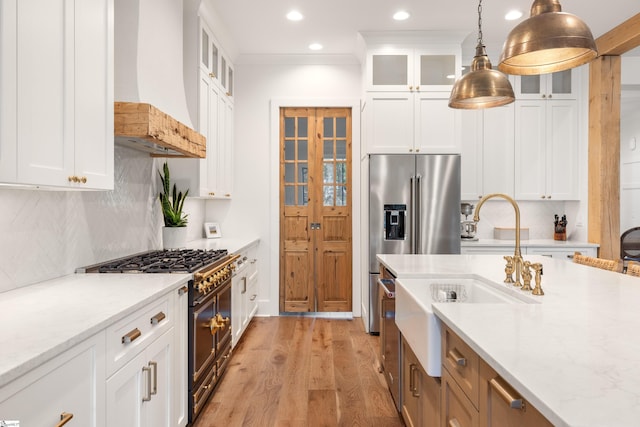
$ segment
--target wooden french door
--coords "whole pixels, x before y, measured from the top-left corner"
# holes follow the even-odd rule
[[[351,160],[351,108],[281,108],[280,113],[280,312],[337,312],[352,311],[352,237],[351,214],[352,207]]]

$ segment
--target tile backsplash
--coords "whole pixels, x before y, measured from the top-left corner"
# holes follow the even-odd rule
[[[161,160],[155,160],[145,153],[116,145],[115,152],[115,183],[113,191],[56,191],[15,189],[0,187],[0,233],[2,237],[0,247],[0,292],[72,273],[79,267],[148,250],[161,248],[162,214],[157,200],[158,182],[157,170]],[[184,204],[193,222],[188,231],[190,239],[202,237],[201,227],[204,208],[202,202],[191,200]]]

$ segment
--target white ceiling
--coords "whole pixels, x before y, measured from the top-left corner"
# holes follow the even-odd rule
[[[477,35],[477,1],[463,0],[442,0],[438,1],[418,0],[207,0],[225,25],[228,35],[233,41],[237,55],[293,54],[357,54],[357,32],[362,31],[448,30],[463,31],[469,34],[470,51],[474,48]],[[563,11],[577,15],[588,24],[596,38],[640,11],[638,0],[561,0]],[[483,35],[488,49],[493,50],[491,45],[498,44],[499,49],[511,28],[528,16],[532,0],[484,0],[483,5]],[[515,8],[522,10],[525,16],[517,21],[507,21],[503,18],[506,12]],[[292,9],[298,9],[306,18],[298,22],[290,22],[284,16]],[[407,10],[412,14],[408,20],[401,22],[394,21],[391,17],[399,9]],[[325,48],[317,53],[310,52],[308,45],[313,42],[321,43]]]

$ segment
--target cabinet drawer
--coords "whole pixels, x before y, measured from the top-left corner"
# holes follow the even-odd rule
[[[173,326],[173,292],[145,306],[113,325],[107,329],[107,377],[123,366],[150,343]]]
[[[470,401],[460,387],[446,369],[442,371],[442,426],[451,427],[478,427],[480,416],[478,411]]]
[[[472,404],[478,409],[479,403],[479,356],[450,329],[445,327],[443,333],[442,351],[443,351],[442,357],[443,365],[451,376],[468,397]]]
[[[95,427],[104,426],[104,406],[100,404],[104,399],[105,383],[104,362],[105,340],[103,330],[92,337],[39,366],[0,389],[0,420],[18,420],[22,426],[53,426],[58,424],[62,417],[74,417],[68,426],[78,426]]]

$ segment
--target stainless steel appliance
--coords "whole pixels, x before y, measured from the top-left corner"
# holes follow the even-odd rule
[[[469,240],[477,240],[476,234],[477,230],[477,223],[472,220],[468,220],[468,216],[472,214],[473,212],[474,205],[467,203],[461,203],[461,214],[465,216],[464,220],[460,222],[460,234],[462,239]]]
[[[189,386],[188,392],[189,408],[189,422],[194,421],[225,372],[231,352],[231,278],[238,256],[230,256],[226,250],[162,250],[146,252],[91,266],[78,269],[77,272],[94,273],[193,273],[193,280],[189,281],[188,299],[189,303],[188,318],[188,364]]]
[[[379,267],[376,258],[376,254],[460,254],[460,155],[399,155],[370,155],[369,170],[369,271],[370,275],[369,288],[369,332],[375,334],[380,332],[380,314],[378,306],[378,287]]]
[[[380,302],[381,323],[380,330],[380,362],[388,387],[391,392],[394,402],[398,411],[401,412],[401,387],[400,364],[400,332],[395,322],[395,283],[394,279],[382,278],[378,280],[380,297],[379,304]]]

